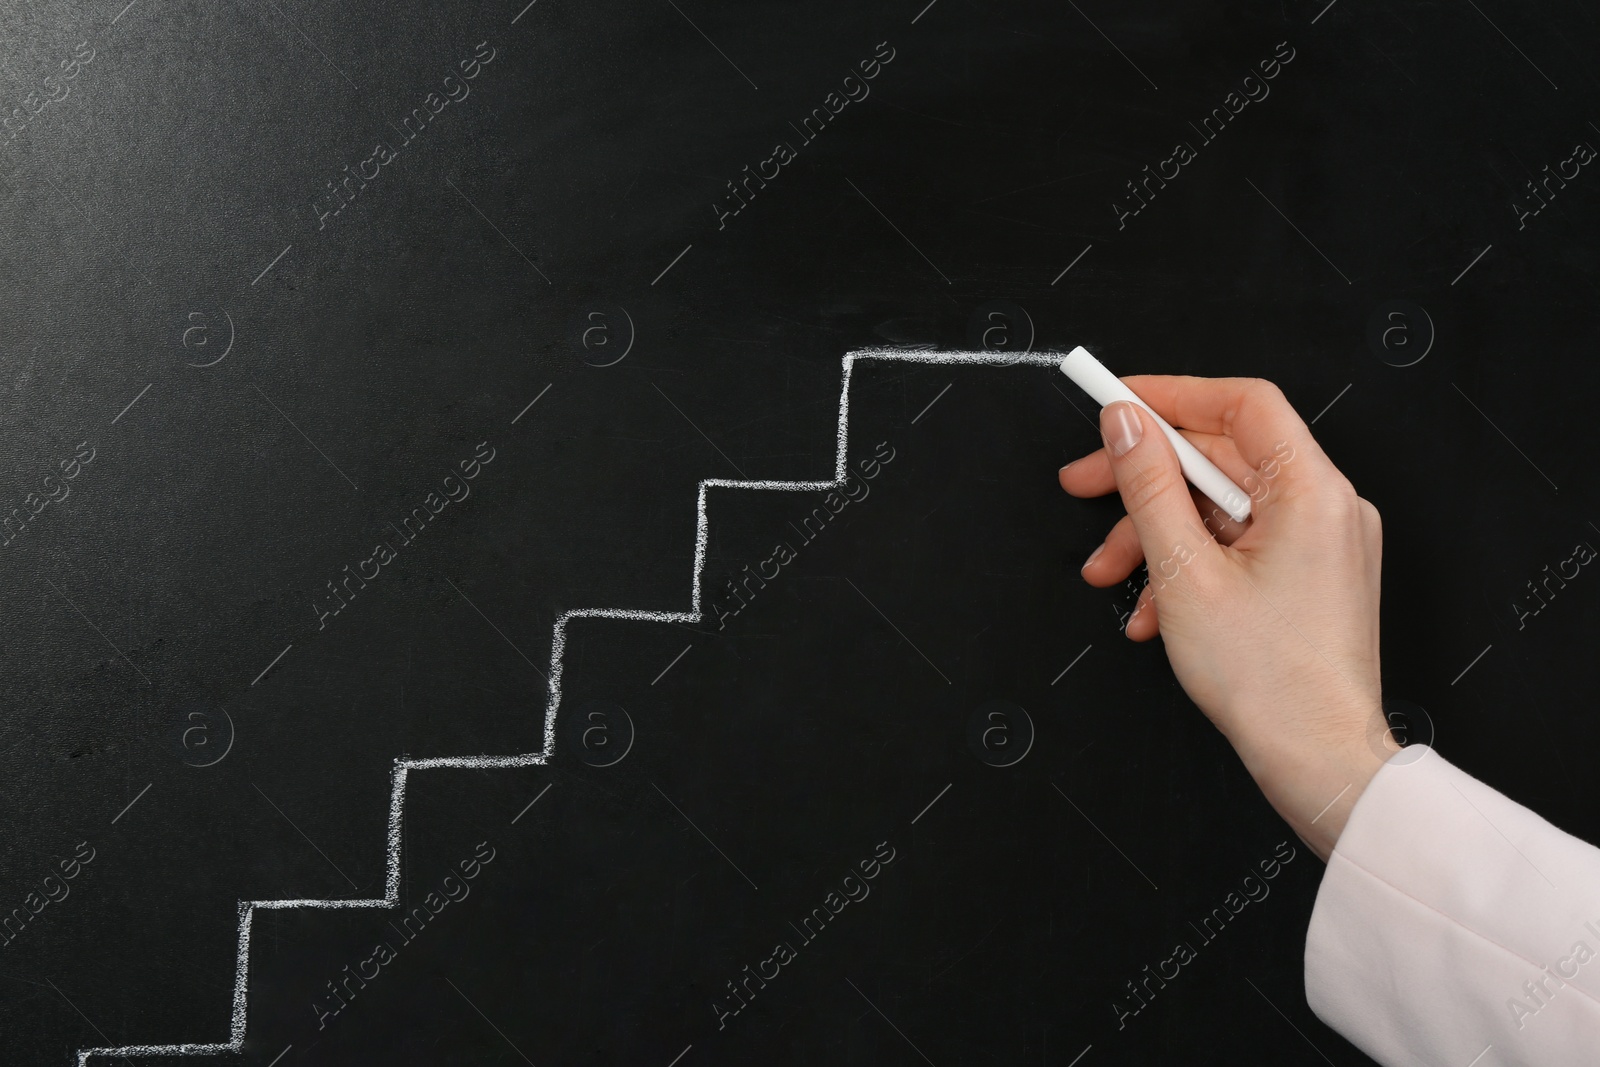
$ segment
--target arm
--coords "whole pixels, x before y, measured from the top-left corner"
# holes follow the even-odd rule
[[[1574,1067],[1600,1062],[1600,851],[1570,836],[1421,745],[1395,756],[1372,778],[1351,814],[1327,865],[1307,934],[1305,972],[1308,1002],[1316,1015],[1384,1065],[1436,1064],[1463,1067],[1482,1054],[1479,1067]]]
[[[1382,711],[1378,632],[1382,531],[1377,509],[1357,495],[1277,388],[1262,380],[1135,375],[1124,382],[1252,496],[1253,517],[1241,526],[1187,485],[1166,438],[1136,405],[1110,404],[1100,416],[1105,446],[1059,471],[1062,488],[1084,498],[1118,492],[1129,510],[1082,568],[1090,585],[1116,586],[1146,559],[1151,576],[1125,631],[1136,642],[1161,636],[1175,674],[1189,696],[1226,736],[1272,806],[1328,865],[1307,936],[1306,977],[1309,1004],[1321,1018],[1383,1064],[1495,1067],[1600,1063],[1600,854],[1421,747],[1398,749]]]
[[[1078,497],[1120,492],[1128,511],[1082,568],[1085,580],[1098,587],[1122,583],[1143,560],[1151,576],[1124,631],[1135,642],[1161,637],[1176,676],[1191,699],[1226,736],[1269,802],[1319,858],[1326,860],[1364,786],[1398,747],[1389,733],[1380,695],[1378,631],[1382,540],[1380,515],[1337,469],[1275,385],[1259,379],[1134,376],[1123,381],[1253,498],[1252,517],[1241,525],[1187,484],[1170,443],[1141,407],[1124,402],[1106,406],[1100,420],[1107,446],[1061,469],[1061,486]]]

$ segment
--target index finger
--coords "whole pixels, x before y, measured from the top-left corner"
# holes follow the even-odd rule
[[[1284,446],[1294,449],[1292,455],[1306,457],[1311,462],[1282,469],[1281,475],[1291,484],[1325,479],[1329,473],[1343,477],[1316,441],[1309,428],[1277,386],[1267,379],[1235,377],[1221,378],[1163,375],[1131,375],[1119,379],[1172,426],[1231,437],[1241,457],[1257,471],[1281,458]]]

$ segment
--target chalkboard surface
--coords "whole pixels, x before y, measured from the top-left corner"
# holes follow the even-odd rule
[[[1385,521],[1384,678],[1396,726],[1575,834],[1600,839],[1590,679],[1600,577],[1537,584],[1600,537],[1590,413],[1596,388],[1595,14],[1586,4],[1082,3],[350,3],[7,0],[0,22],[4,503],[0,683],[0,1041],[4,1063],[309,1064],[1357,1064],[1369,1062],[1305,1007],[1303,937],[1321,871],[1175,682],[1161,647],[1120,633],[1138,587],[1091,589],[1077,570],[1122,509],[1062,493],[1056,468],[1097,446],[1094,409],[1048,358],[1084,344],[1116,372],[1270,377]]]

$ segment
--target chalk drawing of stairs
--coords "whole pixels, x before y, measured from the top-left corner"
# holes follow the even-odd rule
[[[203,1055],[241,1051],[245,1037],[252,920],[256,910],[390,908],[398,906],[401,881],[401,828],[409,772],[447,768],[511,768],[546,764],[554,751],[556,721],[560,705],[567,624],[574,619],[617,619],[664,623],[702,623],[701,586],[708,538],[707,493],[712,488],[767,490],[785,492],[823,490],[843,487],[847,473],[850,388],[854,366],[863,361],[956,365],[1020,366],[1059,366],[1062,354],[941,351],[925,348],[875,348],[852,351],[843,356],[834,478],[816,481],[711,479],[699,481],[690,609],[686,611],[657,611],[622,608],[589,608],[564,611],[554,623],[542,748],[538,753],[395,759],[391,775],[391,793],[387,828],[385,892],[380,899],[294,899],[239,901],[237,948],[229,1037],[227,1041],[86,1048],[77,1052],[78,1067],[86,1067],[92,1057]]]

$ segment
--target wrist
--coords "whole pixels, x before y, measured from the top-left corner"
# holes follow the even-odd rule
[[[1326,862],[1333,851],[1356,804],[1370,781],[1399,748],[1380,714],[1365,721],[1359,734],[1351,730],[1343,741],[1330,741],[1325,738],[1293,738],[1279,734],[1250,750],[1239,748],[1240,757],[1270,804],[1313,852]]]
[[[1326,863],[1334,850],[1358,801],[1387,760],[1363,744],[1352,750],[1346,759],[1334,761],[1323,769],[1329,774],[1321,780],[1322,792],[1300,791],[1289,804],[1278,808],[1279,812],[1313,852]],[[1319,803],[1319,796],[1327,798]]]

